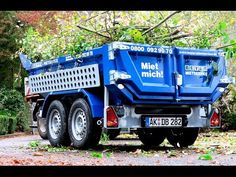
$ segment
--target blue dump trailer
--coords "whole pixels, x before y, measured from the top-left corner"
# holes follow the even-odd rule
[[[136,133],[144,145],[148,146],[161,144],[165,138],[175,147],[186,147],[194,144],[200,128],[219,128],[221,122],[218,110],[211,106],[223,93],[232,80],[226,73],[226,62],[222,50],[200,49],[150,45],[120,42],[114,42],[84,52],[78,57],[64,56],[49,60],[32,63],[25,54],[20,54],[22,65],[28,71],[29,75],[25,80],[25,92],[26,100],[32,104],[32,119],[37,122],[39,133],[42,138],[49,140],[52,146],[71,145],[75,147],[85,149],[97,145],[99,142],[102,130],[106,130],[111,136],[115,137],[123,130]]]

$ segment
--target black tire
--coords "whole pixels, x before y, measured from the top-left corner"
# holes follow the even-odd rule
[[[46,140],[47,138],[48,140],[47,133],[47,128],[46,124],[47,126],[46,118],[39,118],[38,116],[39,112],[36,113],[37,119],[37,126],[38,132],[41,138]]]
[[[167,135],[167,139],[171,145],[177,148],[180,147],[187,147],[193,145],[196,140],[198,136],[199,128],[180,128],[178,129],[171,129],[169,130]]]
[[[47,120],[47,133],[48,139],[51,145],[54,146],[68,146],[71,144],[67,129],[67,111],[65,106],[58,100],[54,100],[50,105],[48,110],[46,118]],[[58,123],[56,125],[56,121],[60,123]]]
[[[119,129],[107,129],[106,135],[107,134],[109,138],[109,140],[113,140],[119,135],[121,130]]]
[[[154,128],[150,128],[148,129],[138,129],[137,132],[139,138],[142,143],[146,146],[157,146],[161,144],[164,140],[166,137],[166,130],[164,129]]]
[[[91,147],[96,146],[99,142],[101,134],[101,128],[97,125],[95,120],[92,119],[91,112],[90,108],[88,104],[84,99],[80,98],[76,100],[75,100],[71,107],[69,115],[68,123],[68,127],[70,139],[72,143],[72,146],[78,148],[83,149],[87,149]]]

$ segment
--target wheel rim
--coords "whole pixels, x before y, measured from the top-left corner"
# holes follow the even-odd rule
[[[53,139],[57,139],[59,136],[61,129],[61,117],[59,111],[57,109],[53,109],[50,114],[49,126],[49,130],[50,134]]]
[[[39,121],[39,127],[37,128],[39,128],[41,132],[46,132],[46,120],[44,118],[40,118]]]
[[[84,137],[86,133],[87,128],[86,117],[85,113],[81,108],[77,108],[74,112],[72,116],[72,126],[71,124],[72,128],[72,132],[75,139],[81,141]]]

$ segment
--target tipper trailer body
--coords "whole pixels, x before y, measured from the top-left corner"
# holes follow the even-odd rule
[[[87,148],[97,144],[100,138],[102,128],[118,135],[121,130],[127,130],[136,132],[142,142],[146,145],[159,145],[166,137],[173,146],[188,146],[193,144],[197,137],[199,128],[220,127],[220,118],[218,110],[211,106],[223,93],[232,79],[227,76],[225,59],[222,50],[216,50],[160,46],[122,42],[114,42],[84,52],[78,57],[64,56],[49,60],[32,63],[23,53],[19,55],[24,68],[28,71],[29,75],[25,80],[25,95],[27,100],[33,102],[33,119],[38,122],[39,131],[43,138],[48,138],[51,144],[55,146],[71,144],[76,147]]]

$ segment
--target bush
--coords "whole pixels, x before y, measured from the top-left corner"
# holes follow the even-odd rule
[[[24,103],[23,105],[24,105],[22,110],[19,111],[16,116],[17,124],[17,129],[15,130],[20,131],[28,131],[29,129],[29,119],[30,115],[29,108],[28,104]]]
[[[8,112],[2,111],[0,113],[0,135],[2,135],[12,133],[16,130],[17,121],[15,115]]]
[[[222,96],[214,105],[219,111],[220,109],[220,114],[222,119],[221,120],[221,127],[223,131],[232,130],[236,130],[236,88],[235,86],[231,84],[226,91]]]
[[[22,108],[24,104],[24,99],[22,95],[19,91],[12,89],[14,90],[10,90],[3,88],[1,89],[0,90],[0,110],[2,109],[12,111],[16,111],[22,109]]]
[[[25,131],[29,130],[29,109],[23,98],[22,94],[19,91],[15,90],[9,90],[1,87],[0,92],[0,114],[1,118],[0,123],[0,134],[12,133],[16,130],[17,131]]]
[[[230,130],[228,129],[232,130],[236,130],[236,114],[235,112],[229,113],[230,112],[225,112],[222,116],[222,129],[225,130]]]

